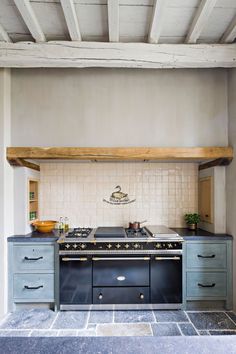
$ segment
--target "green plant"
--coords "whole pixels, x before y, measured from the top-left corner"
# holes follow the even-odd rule
[[[200,215],[196,213],[191,214],[190,212],[189,214],[185,214],[185,217],[184,217],[187,224],[195,224],[199,223],[201,219],[200,220]]]

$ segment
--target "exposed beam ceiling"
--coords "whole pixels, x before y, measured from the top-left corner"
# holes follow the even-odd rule
[[[61,42],[33,43],[0,43],[0,67],[13,67],[17,68],[38,67],[113,67],[144,68],[205,68],[226,67],[224,68],[236,67],[236,44],[214,44],[210,45],[198,44],[187,45],[183,44],[169,44],[120,43],[80,42]]]
[[[12,42],[9,36],[8,35],[8,34],[2,26],[0,23],[0,39],[1,41],[1,37],[3,41],[8,42]]]
[[[148,38],[148,42],[150,43],[154,43],[154,44],[158,43],[160,36],[163,23],[164,16],[166,3],[166,0],[156,0],[153,9],[152,19]]]
[[[217,1],[218,0],[202,0],[196,12],[195,16],[191,25],[185,41],[187,43],[196,43],[211,14],[214,7]]]
[[[15,3],[22,17],[30,32],[32,36],[35,40],[37,42],[45,42],[46,40],[45,36],[36,17],[36,16],[29,0],[14,0]]]
[[[109,41],[112,42],[119,42],[119,0],[109,0],[107,1],[108,13],[108,21],[109,37]]]
[[[235,16],[231,23],[224,34],[221,39],[221,43],[229,43],[233,42],[236,37],[236,16]]]
[[[61,0],[61,3],[66,21],[67,25],[70,35],[72,41],[81,41],[81,34],[80,32],[78,20],[76,12],[75,7],[73,0]]]

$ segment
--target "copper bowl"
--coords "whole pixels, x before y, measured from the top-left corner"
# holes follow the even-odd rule
[[[33,223],[32,224],[36,229],[38,231],[42,233],[50,233],[54,229],[57,222],[58,221],[49,220],[46,220],[42,221],[36,221]]]

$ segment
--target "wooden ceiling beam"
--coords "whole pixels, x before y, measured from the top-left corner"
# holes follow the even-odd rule
[[[193,20],[186,38],[185,43],[196,43],[210,16],[215,5],[217,1],[218,0],[202,0],[196,12],[195,16]]]
[[[9,36],[8,34],[1,24],[0,25],[0,39],[1,37],[3,41],[8,42],[12,42],[12,41]],[[1,42],[1,38],[0,40]]]
[[[229,68],[236,67],[236,44],[210,44],[197,44],[193,45],[179,44],[158,44],[136,43],[116,43],[94,42],[86,42],[56,41],[58,42],[34,43],[21,43],[23,42],[13,43],[0,42],[0,67],[24,68],[39,67],[65,67],[78,68],[93,67],[134,68],[213,68],[220,67]]]
[[[222,37],[220,42],[223,43],[229,43],[233,42],[236,37],[236,15],[225,32]]]
[[[37,42],[45,42],[46,38],[37,19],[37,18],[31,4],[29,0],[14,0],[15,4],[17,7],[22,17],[32,36],[35,40]]]
[[[227,159],[233,159],[233,149],[230,147],[179,147],[175,148],[161,147],[100,147],[84,148],[86,147],[7,147],[7,158],[9,162],[15,164],[16,161],[24,159],[49,160],[81,160],[114,161],[141,161],[148,160],[157,161],[161,160],[182,161],[204,161],[222,158]]]
[[[156,0],[154,5],[153,7],[153,11],[151,23],[149,32],[148,41],[150,43],[154,44],[158,43],[160,36],[164,18],[165,8],[166,4],[166,0]]]
[[[108,15],[108,23],[109,37],[109,41],[112,42],[119,42],[119,0],[109,0],[107,1]]]
[[[72,42],[73,41],[81,41],[81,36],[78,19],[76,12],[75,5],[73,1],[74,0],[61,0],[61,3],[63,11],[67,25]]]

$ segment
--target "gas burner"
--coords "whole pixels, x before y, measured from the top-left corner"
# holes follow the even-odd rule
[[[140,228],[136,230],[128,228],[126,229],[125,230],[128,238],[142,238],[149,237],[148,233],[147,232],[144,228]]]
[[[92,230],[92,228],[75,228],[71,231],[70,231],[66,237],[69,238],[87,238],[91,232]]]

